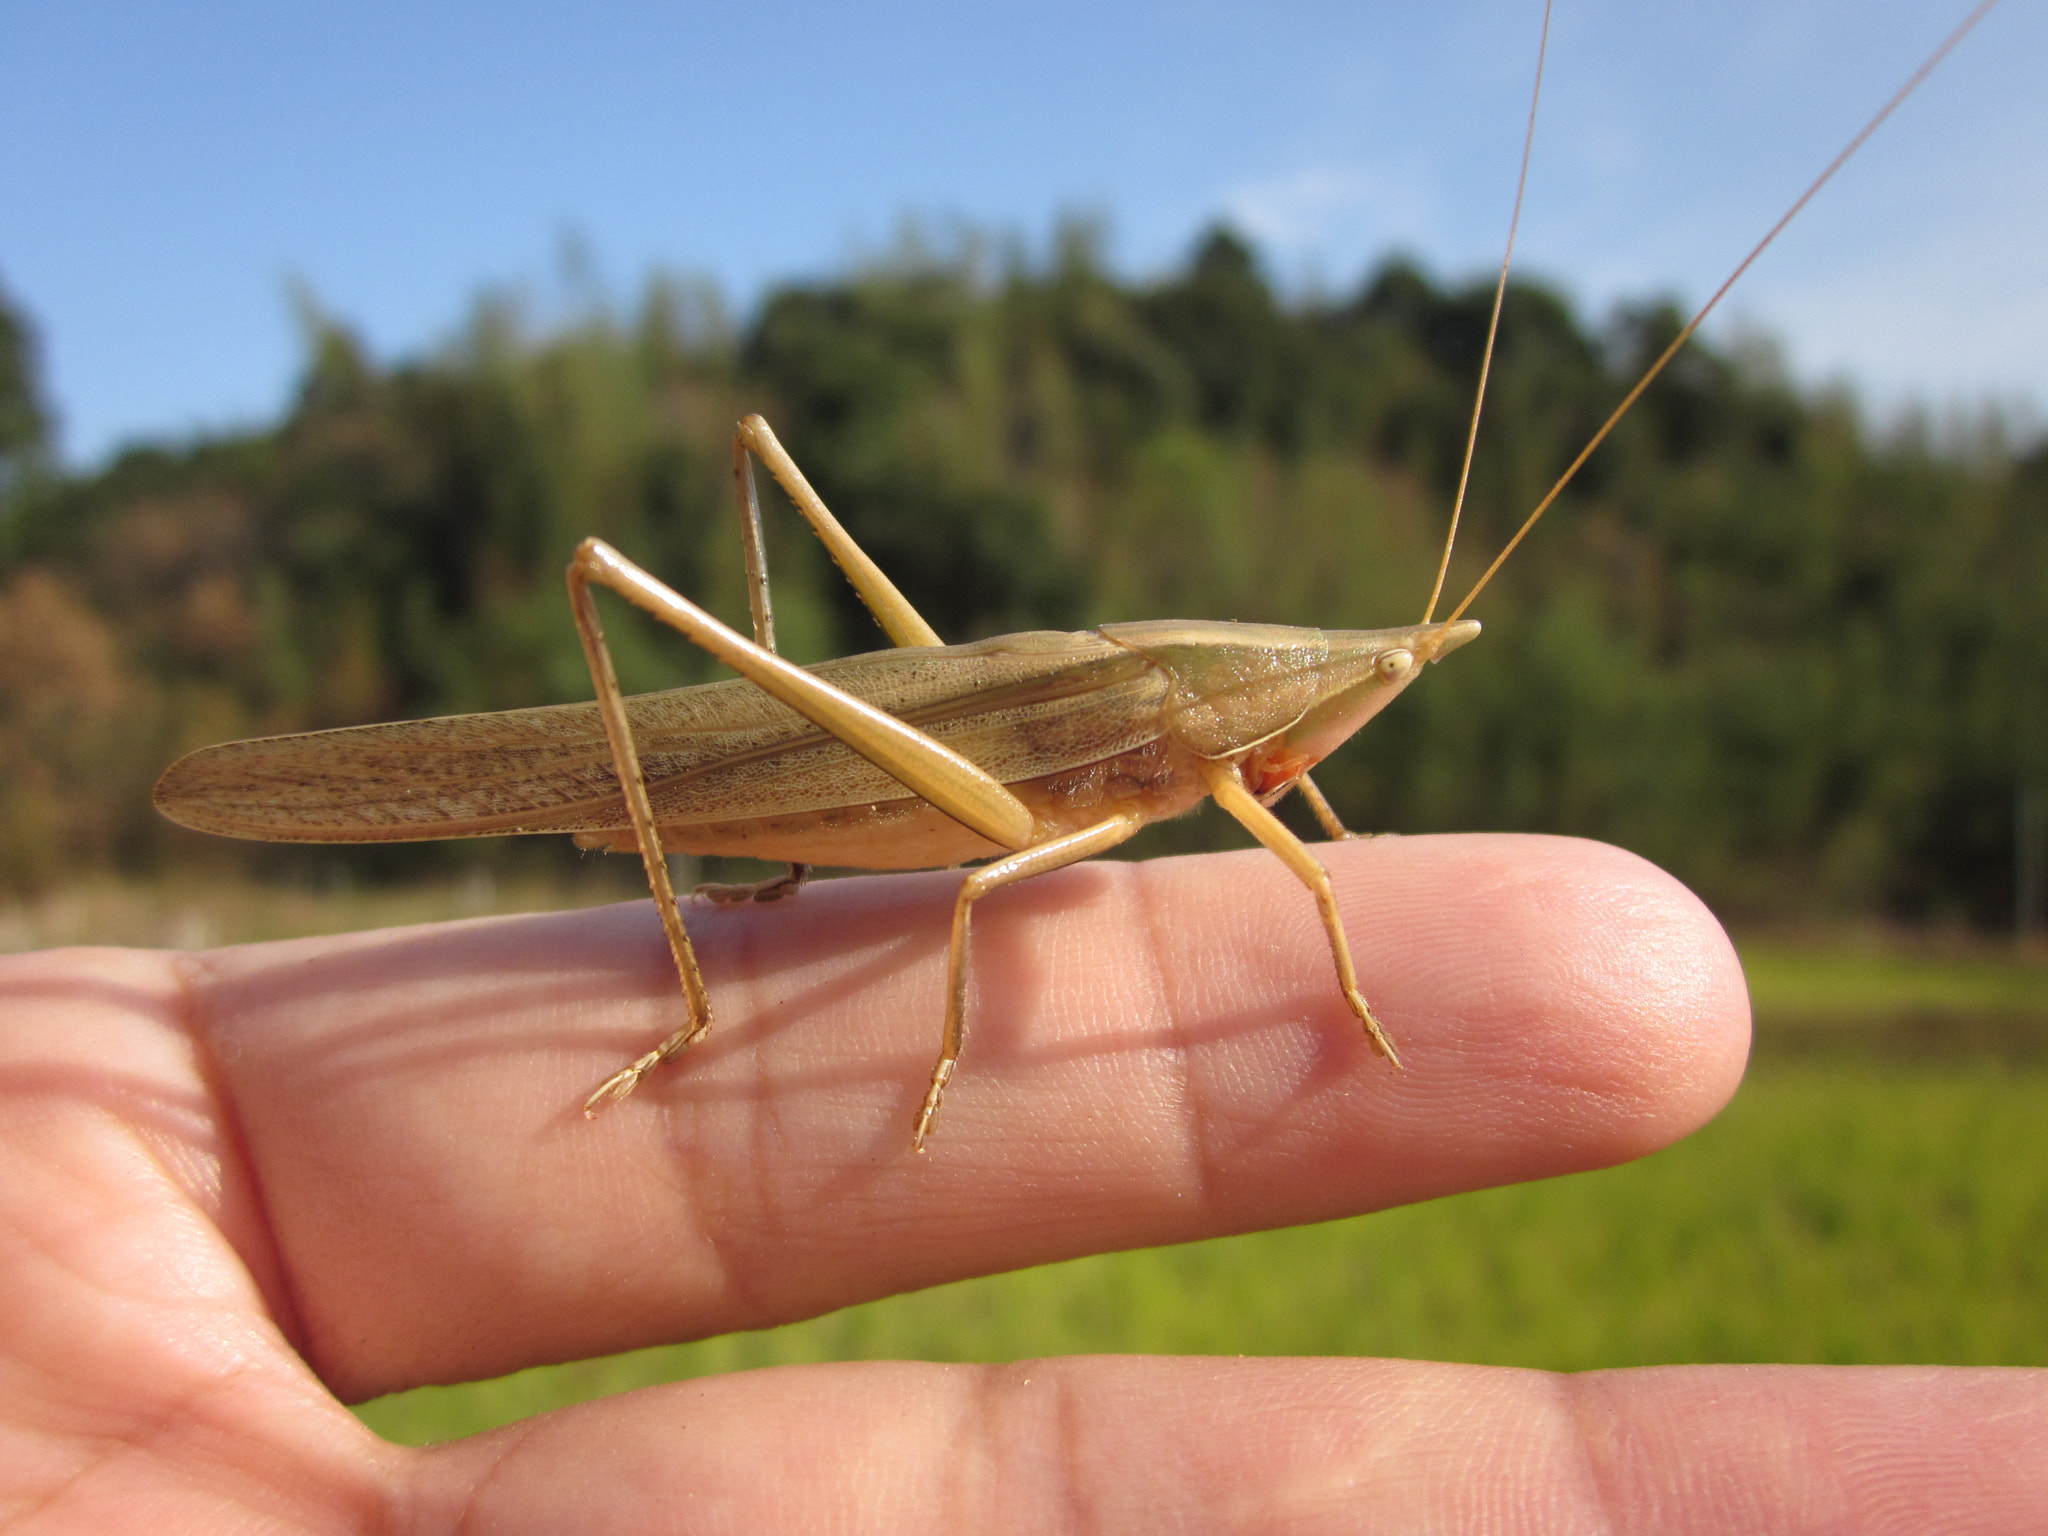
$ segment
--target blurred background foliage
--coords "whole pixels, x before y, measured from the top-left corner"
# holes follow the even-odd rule
[[[231,737],[590,697],[559,574],[576,540],[597,533],[743,628],[745,605],[728,456],[734,419],[762,410],[841,518],[947,639],[1132,618],[1220,618],[1368,628],[1419,618],[1456,479],[1492,289],[1447,286],[1396,256],[1347,297],[1283,302],[1244,239],[1218,227],[1170,279],[1137,285],[1110,274],[1089,227],[1070,226],[1038,264],[973,237],[773,291],[744,325],[705,287],[657,277],[631,305],[588,294],[572,315],[541,325],[512,297],[486,297],[439,351],[386,364],[305,296],[306,365],[295,397],[276,423],[129,450],[89,473],[54,461],[30,318],[0,295],[0,886],[23,893],[87,872],[218,868],[271,877],[308,869],[312,854],[200,839],[154,817],[148,785],[179,751]],[[2048,447],[2014,441],[1997,419],[1870,428],[1849,396],[1793,388],[1763,342],[1690,345],[1475,607],[1489,636],[1442,666],[1318,775],[1351,824],[1376,830],[1531,829],[1594,835],[1642,851],[1739,920],[1863,915],[1992,930],[2012,924],[2028,795],[2048,768]],[[1511,286],[1452,593],[1461,593],[1683,318],[1664,301],[1589,320],[1547,286]],[[769,544],[783,649],[803,661],[886,643],[792,516],[783,516]],[[636,691],[708,679],[710,664],[673,636],[614,619],[622,677]],[[370,875],[446,868],[447,850],[318,850]],[[575,856],[552,838],[545,849],[471,844],[453,858],[536,868]],[[1146,847],[1193,847],[1234,835],[1216,816],[1172,826]]]

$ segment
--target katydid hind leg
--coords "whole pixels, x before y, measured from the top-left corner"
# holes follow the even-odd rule
[[[711,1025],[710,1001],[672,887],[628,713],[594,602],[592,586],[603,585],[658,618],[892,774],[910,790],[1001,846],[1029,849],[1036,825],[1030,811],[998,781],[925,734],[814,677],[732,630],[599,541],[590,538],[580,545],[566,575],[571,601],[625,805],[689,1010],[689,1023],[600,1085],[586,1102],[586,1113],[630,1093],[647,1071],[699,1040]]]
[[[1325,929],[1343,996],[1364,1027],[1371,1048],[1398,1068],[1401,1064],[1392,1042],[1362,995],[1329,874],[1315,854],[1250,793],[1235,763],[1212,761],[1202,764],[1212,798],[1280,859],[1313,894]]]
[[[750,451],[766,465],[895,646],[941,646],[944,642],[835,518],[760,414],[744,417],[734,434],[735,472],[741,493],[742,515],[752,529],[749,539],[750,591],[758,589],[765,609],[766,595],[765,553],[759,553],[759,509],[746,456]]]
[[[1038,839],[1037,822],[1028,807],[992,775],[921,730],[768,651],[673,590],[600,540],[587,538],[577,549],[568,574],[572,592],[601,584],[662,622],[837,739],[948,816],[1001,847],[1021,851]],[[622,703],[616,711],[621,729],[627,724]],[[630,743],[629,729],[620,739]]]
[[[964,1042],[971,921],[974,902],[998,888],[1084,860],[1126,841],[1145,825],[1145,818],[1138,812],[1122,812],[1089,827],[997,859],[966,874],[958,894],[949,947],[947,1005],[942,1048],[917,1117],[913,1134],[913,1149],[922,1152],[945,1089],[955,1071]]]
[[[677,902],[615,670],[588,584],[576,565],[568,572],[572,609],[589,667],[628,814],[643,861],[653,899],[677,972],[689,1017],[687,1023],[648,1052],[602,1082],[584,1103],[585,1115],[630,1094],[647,1071],[697,1042],[711,1027],[712,1015],[708,993]]]
[[[938,636],[835,519],[760,415],[750,415],[737,424],[731,445],[736,502],[740,520],[751,618],[756,645],[778,655],[759,495],[753,469],[754,457],[761,457],[886,633],[899,645],[941,645]],[[719,905],[773,902],[793,895],[810,879],[811,866],[792,862],[784,874],[746,883],[704,883],[692,893]]]

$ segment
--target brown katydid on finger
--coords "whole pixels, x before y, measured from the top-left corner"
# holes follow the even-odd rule
[[[832,516],[759,415],[740,422],[733,449],[755,639],[740,635],[597,540],[585,540],[568,569],[572,603],[598,697],[597,702],[318,732],[208,747],[174,762],[156,786],[155,803],[171,819],[206,832],[282,841],[398,841],[509,833],[572,832],[581,845],[640,853],[682,984],[687,1019],[663,1041],[599,1085],[587,1109],[627,1095],[649,1069],[703,1037],[712,1011],[663,857],[668,852],[743,855],[790,863],[790,874],[755,886],[712,889],[711,897],[759,899],[794,889],[810,863],[901,870],[994,860],[964,877],[953,915],[942,1049],[915,1118],[912,1142],[921,1150],[965,1044],[972,906],[1000,886],[1086,858],[1211,796],[1289,866],[1316,899],[1344,996],[1376,1051],[1398,1064],[1391,1040],[1365,1000],[1322,861],[1271,815],[1270,806],[1297,786],[1331,837],[1351,836],[1307,774],[1436,661],[1480,632],[1463,613],[1591,453],[1767,244],[1995,2],[1983,0],[1763,238],[1632,390],[1446,620],[1432,620],[1456,533],[1457,509],[1423,622],[1389,630],[1339,631],[1192,620],[1109,624],[1084,632],[1031,632],[947,647]],[[767,464],[897,648],[804,667],[777,656],[751,458]],[[602,585],[664,621],[741,675],[735,680],[628,698],[621,694],[592,597]],[[1468,474],[1484,395],[1484,367],[1465,454]],[[1506,258],[1494,301],[1496,327],[1506,282]]]
[[[649,1070],[702,1038],[712,1014],[663,854],[716,853],[873,868],[934,867],[996,857],[964,880],[953,918],[942,1051],[916,1116],[913,1143],[922,1146],[965,1041],[972,905],[995,888],[1105,851],[1149,823],[1193,808],[1227,769],[1231,810],[1268,837],[1264,807],[1412,681],[1424,663],[1477,635],[1474,621],[1352,632],[1199,622],[1110,624],[1091,632],[1028,632],[953,647],[912,645],[800,669],[722,623],[597,540],[584,541],[569,569],[572,604],[598,693],[597,703],[353,728],[228,744],[191,754],[166,770],[155,797],[167,816],[204,831],[296,841],[374,841],[566,830],[587,846],[641,853],[683,989],[687,1018],[666,1039],[599,1085],[588,1108],[626,1096]],[[739,679],[628,699],[621,694],[592,598],[601,585],[664,621],[741,674]],[[1317,894],[1353,1007],[1383,1052],[1392,1054],[1360,994],[1315,856],[1281,829],[1292,865]],[[895,633],[916,634],[923,623],[876,571],[861,595]],[[859,551],[819,505],[805,512],[850,575]],[[774,441],[756,417],[740,428],[747,446]],[[763,582],[755,629],[773,638]]]

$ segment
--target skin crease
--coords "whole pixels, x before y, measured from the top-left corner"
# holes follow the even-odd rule
[[[426,1451],[378,1442],[336,1399],[793,1318],[915,1286],[1088,1252],[1313,1220],[1641,1156],[1702,1124],[1733,1092],[1747,1051],[1748,1000],[1728,941],[1694,897],[1632,855],[1573,840],[1475,836],[1378,840],[1325,847],[1368,992],[1410,1064],[1398,1074],[1372,1056],[1338,995],[1309,897],[1263,853],[1077,867],[992,897],[977,916],[973,1033],[926,1156],[909,1152],[909,1127],[937,1042],[951,873],[826,882],[783,906],[691,914],[720,1020],[705,1046],[590,1123],[576,1109],[590,1085],[671,1025],[675,984],[648,904],[179,955],[72,949],[0,962],[0,1530],[116,1532],[1033,1531],[2023,1531],[2048,1519],[2048,1372],[1683,1366],[1571,1376],[1405,1361],[1076,1358],[989,1368],[877,1362],[756,1372],[630,1393]]]

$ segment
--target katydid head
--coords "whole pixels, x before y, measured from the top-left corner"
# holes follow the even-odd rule
[[[1374,631],[1336,631],[1326,634],[1330,654],[1319,670],[1319,698],[1276,738],[1280,761],[1299,762],[1287,780],[1326,758],[1375,716],[1420,675],[1423,667],[1476,638],[1482,628],[1477,621],[1459,619]]]

